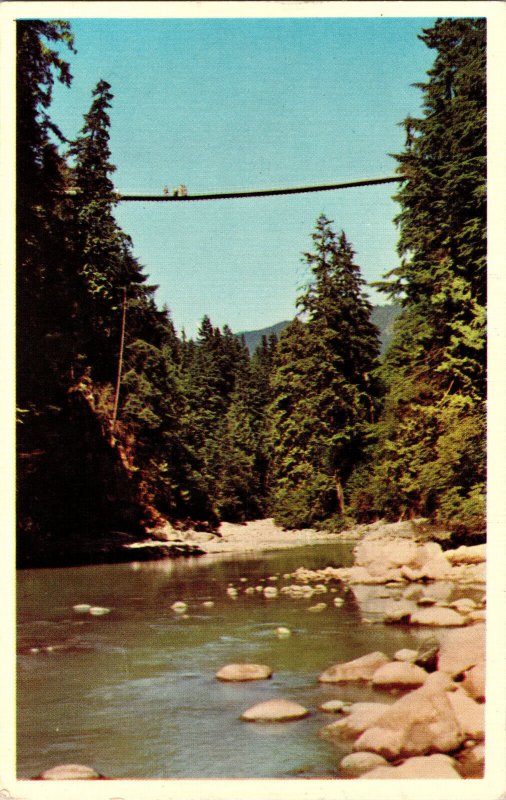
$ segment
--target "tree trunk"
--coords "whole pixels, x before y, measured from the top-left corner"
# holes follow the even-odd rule
[[[339,474],[336,471],[335,476],[336,492],[338,507],[338,512],[341,517],[344,513],[344,495],[342,486]]]

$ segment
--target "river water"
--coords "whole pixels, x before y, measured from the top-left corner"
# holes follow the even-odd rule
[[[243,592],[247,586],[286,584],[283,575],[302,565],[312,568],[350,564],[351,545],[331,543],[232,558],[207,556],[187,560],[18,571],[17,777],[29,778],[58,763],[85,763],[110,778],[319,778],[336,776],[340,759],[350,751],[350,743],[331,744],[318,736],[318,731],[335,718],[316,709],[322,701],[337,698],[347,701],[394,701],[392,696],[361,685],[318,685],[317,676],[328,666],[380,649],[391,656],[399,647],[417,647],[416,633],[402,627],[364,624],[357,594],[335,582],[330,593],[297,600],[282,594],[271,600],[256,590],[252,596]],[[259,701],[281,696],[301,703],[312,711],[308,719],[276,725],[241,722],[240,714]],[[225,664],[244,661],[267,664],[275,671],[272,680],[237,684],[220,683],[213,676]],[[82,603],[111,609],[101,617],[73,610],[73,606]],[[176,600],[188,603],[186,616],[170,608]],[[276,627],[285,625],[293,632],[289,638],[277,638]],[[319,614],[306,610],[319,601],[328,604]],[[226,594],[229,583],[239,588],[236,600]],[[331,600],[341,595],[345,603],[336,609]]]

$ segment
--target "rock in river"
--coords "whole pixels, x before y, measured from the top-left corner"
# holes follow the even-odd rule
[[[345,701],[336,699],[330,700],[324,702],[318,706],[319,710],[328,713],[337,713],[341,712],[346,705]]]
[[[272,675],[272,670],[269,666],[256,664],[244,663],[235,663],[224,666],[217,672],[215,677],[220,681],[233,682],[260,680],[269,679]]]
[[[461,615],[451,608],[432,607],[424,608],[410,615],[410,623],[414,625],[418,625],[442,627],[451,627],[462,626],[466,624],[466,618]]]
[[[370,771],[361,775],[361,778],[368,779],[457,779],[461,778],[455,768],[455,760],[448,756],[441,754],[433,754],[428,756],[408,758],[404,763],[399,766],[394,766],[390,765],[377,767]]]
[[[348,662],[340,663],[331,666],[320,675],[318,681],[324,683],[336,683],[352,681],[366,681],[371,680],[377,669],[391,660],[382,652],[376,651]]]
[[[106,615],[110,613],[111,609],[106,607],[94,606],[89,609],[89,613],[93,616],[101,616]]]
[[[441,641],[438,659],[438,670],[445,672],[453,677],[485,661],[485,625],[479,624],[466,629],[447,631]]]
[[[419,654],[419,651],[407,648],[403,648],[395,652],[394,657],[395,661],[414,663],[417,658]]]
[[[395,759],[423,755],[433,752],[447,753],[458,749],[466,737],[461,728],[447,694],[448,690],[456,687],[447,675],[439,673],[429,674],[424,685],[402,697],[389,707],[382,716],[355,741],[353,750],[358,751],[365,750],[378,753],[390,761]]]
[[[92,768],[84,765],[76,764],[62,764],[46,770],[39,775],[36,779],[45,780],[90,780],[103,778],[102,776]]]
[[[341,719],[328,725],[321,729],[319,734],[322,738],[332,740],[337,737],[356,738],[366,730],[374,725],[379,718],[388,710],[389,706],[383,703],[365,702],[352,704],[349,708],[349,713]]]
[[[479,702],[485,702],[485,665],[483,661],[473,667],[468,671],[464,672],[464,679],[462,684],[467,693],[474,699]]]
[[[346,756],[339,764],[339,771],[342,776],[346,778],[357,778],[364,774],[380,766],[388,766],[388,762],[382,757],[377,754],[365,752],[353,753]]]
[[[372,678],[372,682],[373,686],[387,688],[391,687],[410,688],[419,687],[425,683],[428,673],[420,667],[412,663],[397,661],[393,661],[382,666],[375,672]]]
[[[241,715],[241,719],[245,721],[256,722],[283,722],[299,720],[305,718],[310,714],[309,710],[295,702],[283,699],[272,699],[260,703],[250,708]]]

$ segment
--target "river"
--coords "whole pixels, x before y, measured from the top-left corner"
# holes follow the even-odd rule
[[[283,594],[268,600],[259,592],[245,594],[246,586],[284,585],[283,575],[302,565],[310,568],[351,564],[351,544],[326,544],[231,558],[208,556],[186,560],[18,571],[17,774],[23,780],[59,763],[85,763],[110,778],[319,778],[336,776],[339,760],[351,750],[348,742],[332,745],[318,736],[318,730],[335,718],[316,709],[327,699],[389,702],[390,696],[362,685],[335,686],[317,683],[318,674],[331,664],[381,649],[391,656],[399,647],[417,647],[416,634],[402,627],[364,624],[355,593],[336,582],[331,593],[296,600]],[[311,709],[311,716],[298,722],[275,725],[242,722],[239,715],[255,703],[275,697],[292,699]],[[227,663],[244,661],[267,664],[275,671],[272,680],[238,684],[221,683],[214,678],[216,671]],[[85,603],[111,609],[101,617],[75,611],[72,606]],[[289,638],[277,638],[275,630],[282,625],[293,631]],[[189,605],[185,615],[170,608],[176,600]],[[328,604],[319,614],[307,609],[321,600]],[[240,590],[236,599],[226,594],[229,583]],[[336,608],[331,601],[341,595],[345,604]]]

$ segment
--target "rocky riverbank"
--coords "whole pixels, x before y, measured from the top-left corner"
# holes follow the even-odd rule
[[[222,589],[233,603],[242,595],[257,595],[273,603],[282,596],[304,605],[300,611],[317,613],[353,601],[359,609],[362,625],[396,625],[412,632],[415,644],[392,652],[375,650],[348,661],[321,665],[318,682],[335,688],[335,695],[317,707],[296,702],[290,697],[271,696],[268,687],[274,672],[269,664],[226,663],[215,675],[216,681],[257,681],[266,687],[252,708],[237,706],[237,718],[249,724],[304,724],[303,720],[318,713],[335,719],[319,728],[319,736],[339,753],[338,776],[347,779],[479,779],[485,775],[485,684],[486,548],[484,544],[446,549],[431,539],[422,521],[360,526],[340,535],[311,531],[281,531],[269,519],[242,525],[221,525],[219,538],[203,533],[166,530],[165,542],[147,542],[148,546],[186,545],[199,547],[211,554],[233,554],[344,540],[355,542],[353,566],[347,567],[327,566],[313,571],[301,564],[294,572],[274,575],[253,586],[246,576]],[[63,765],[37,777],[44,779],[103,777],[78,765]],[[365,689],[363,700],[348,702],[343,687],[351,684]],[[278,627],[272,632],[279,638],[289,638],[293,632],[288,627]],[[187,603],[173,603],[173,612],[186,617]],[[370,702],[370,688],[381,694],[380,702]]]
[[[440,544],[429,539],[421,523],[375,524],[354,529],[344,535],[356,542],[353,566],[310,570],[302,565],[293,573],[283,576],[284,585],[249,588],[230,586],[226,591],[234,599],[242,592],[260,592],[273,599],[281,593],[295,600],[315,596],[326,599],[333,592],[333,606],[344,602],[336,587],[353,594],[362,612],[362,624],[389,624],[407,626],[426,634],[417,649],[404,648],[391,655],[375,651],[348,662],[330,665],[318,676],[321,683],[340,685],[354,683],[385,692],[387,703],[358,702],[349,704],[336,697],[318,709],[339,715],[337,720],[321,729],[320,734],[330,745],[350,742],[350,753],[340,762],[339,771],[342,778],[388,779],[429,778],[480,778],[484,776],[485,702],[485,610],[486,544],[444,550]],[[311,711],[287,699],[267,699],[242,713],[241,719],[252,722],[278,722],[305,718]],[[250,680],[254,670],[245,670],[245,665],[229,665],[230,680]],[[306,610],[316,612],[324,610],[329,603],[321,601]],[[229,544],[239,545],[241,538],[231,530]],[[266,535],[271,521],[264,521]],[[261,665],[269,677],[269,666]]]
[[[357,541],[364,535],[365,529],[363,525],[337,535],[313,529],[285,530],[279,527],[269,518],[238,524],[223,522],[215,533],[202,532],[192,529],[184,531],[177,530],[168,524],[153,530],[150,539],[146,544],[162,546],[175,544],[200,547],[207,554],[225,554],[259,552],[316,544],[324,544],[339,541]]]
[[[340,762],[340,775],[345,778],[387,779],[428,778],[480,778],[484,776],[485,702],[485,598],[486,548],[484,544],[443,551],[441,545],[417,534],[416,525],[374,525],[368,530],[358,531],[354,565],[346,568],[327,567],[319,570],[309,570],[302,566],[291,575],[284,576],[287,582],[279,591],[294,598],[315,593],[325,594],[336,581],[345,584],[345,591],[353,592],[362,612],[362,624],[386,623],[409,626],[430,632],[430,637],[416,650],[403,649],[390,656],[380,652],[373,652],[349,662],[329,665],[319,677],[320,682],[338,685],[354,682],[399,695],[394,703],[344,703],[337,697],[321,709],[339,714],[339,719],[323,728],[320,733],[331,744],[351,740],[351,753]],[[252,709],[246,719],[260,719],[259,709]],[[275,712],[269,707],[270,720]]]

